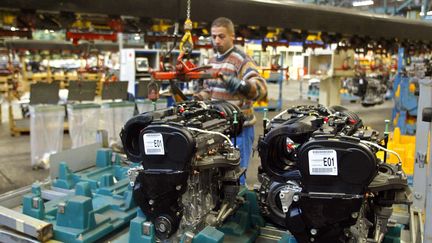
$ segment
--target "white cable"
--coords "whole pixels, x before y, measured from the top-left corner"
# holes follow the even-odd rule
[[[196,128],[188,127],[186,128],[193,131],[201,132],[202,133],[206,133],[210,134],[219,135],[223,137],[229,142],[232,147],[233,145],[233,144],[229,138],[229,137],[219,132],[209,131]]]
[[[401,164],[402,162],[401,158],[398,153],[392,150],[387,149],[379,145],[372,142],[362,140],[359,142],[373,146],[379,149],[395,155],[398,159]]]
[[[285,110],[281,112],[274,117],[273,116],[272,120],[275,119],[279,118],[281,116],[286,113],[287,113],[287,110]]]

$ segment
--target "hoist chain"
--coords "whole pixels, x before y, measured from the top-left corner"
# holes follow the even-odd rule
[[[187,0],[187,14],[186,12],[187,16],[187,19],[190,19],[191,5],[191,0]]]

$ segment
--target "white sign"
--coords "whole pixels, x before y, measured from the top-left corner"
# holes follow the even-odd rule
[[[337,158],[337,154],[335,150],[321,150],[315,149],[317,150],[311,150],[308,152],[309,162],[309,171],[310,175],[328,175],[337,176],[338,174]]]
[[[163,155],[165,154],[164,149],[163,138],[161,133],[148,133],[143,135],[144,144],[145,154],[148,155]]]

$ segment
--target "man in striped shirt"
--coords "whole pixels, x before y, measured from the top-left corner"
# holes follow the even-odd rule
[[[260,75],[252,59],[241,50],[234,46],[235,33],[232,21],[228,18],[220,17],[213,21],[211,28],[211,33],[212,43],[216,53],[215,57],[209,60],[209,64],[213,67],[208,72],[218,72],[222,74],[220,79],[210,80],[205,80],[201,91],[195,95],[196,99],[226,100],[240,107],[245,117],[244,128],[242,132],[237,138],[237,146],[239,147],[241,154],[240,166],[244,168],[248,167],[249,161],[251,156],[254,139],[254,125],[256,122],[256,118],[253,112],[253,101],[262,99],[267,96],[267,89],[266,82]],[[245,179],[243,176],[240,180],[241,184],[245,184]]]

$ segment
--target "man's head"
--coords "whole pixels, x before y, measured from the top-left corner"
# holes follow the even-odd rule
[[[233,47],[234,43],[235,34],[234,31],[234,26],[231,20],[227,18],[223,17],[219,17],[213,21],[211,28],[211,32],[212,42],[214,47],[217,51],[218,53],[222,54],[224,53],[232,47]]]

